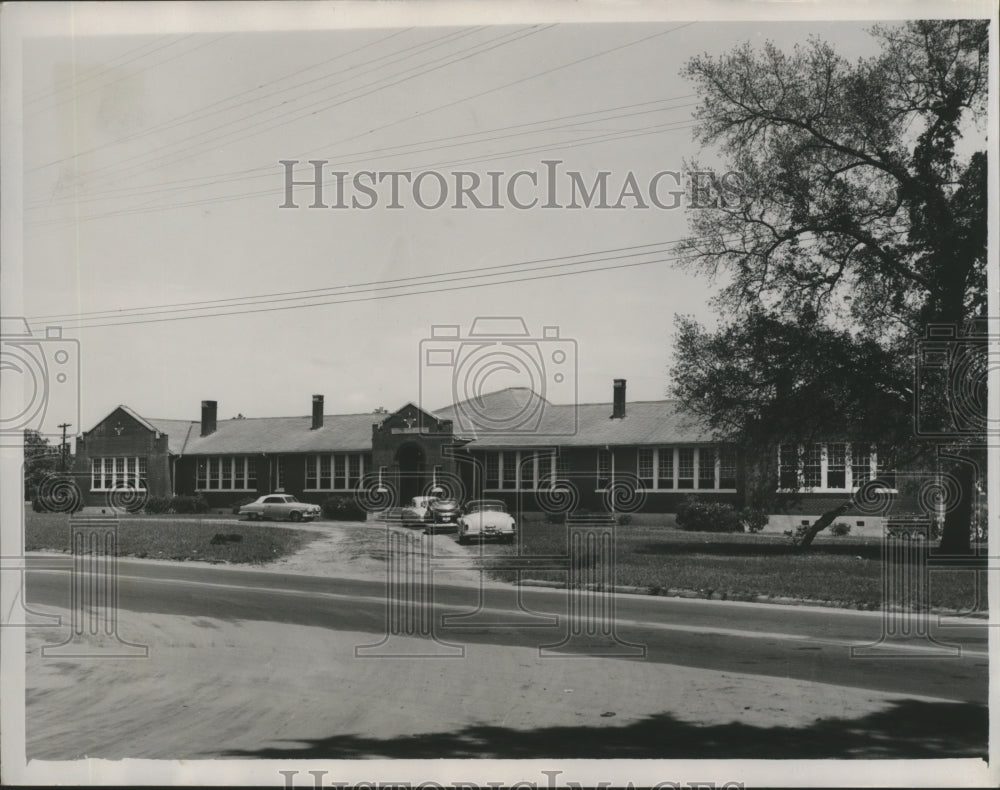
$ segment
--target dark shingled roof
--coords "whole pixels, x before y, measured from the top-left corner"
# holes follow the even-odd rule
[[[170,452],[177,454],[233,454],[271,452],[288,453],[344,451],[370,451],[372,424],[380,421],[385,416],[366,413],[350,415],[325,415],[323,427],[311,430],[312,416],[251,418],[218,420],[216,431],[205,437],[200,436],[200,422],[156,419],[148,420],[159,430],[168,435]]]
[[[597,446],[712,442],[710,430],[700,424],[675,400],[628,402],[624,419],[611,419],[612,403],[568,405],[552,404],[527,388],[509,388],[455,404],[435,412],[436,417],[454,420],[455,436],[471,440],[471,448],[551,446]],[[167,435],[170,453],[179,455],[260,453],[264,452],[297,453],[371,450],[372,425],[386,418],[384,414],[365,413],[345,415],[325,415],[321,429],[311,430],[311,416],[250,418],[219,420],[215,432],[205,437],[200,436],[200,422],[168,419],[145,419],[157,430]]]
[[[612,403],[565,405],[552,404],[527,388],[512,388],[465,401],[435,412],[436,416],[454,421],[456,435],[473,440],[471,447],[513,447],[554,445],[587,446],[712,442],[711,431],[701,424],[675,400],[629,402],[626,406],[626,417],[612,420]]]

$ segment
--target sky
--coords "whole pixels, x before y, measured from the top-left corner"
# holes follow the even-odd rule
[[[25,40],[23,55],[23,309],[35,333],[55,325],[80,343],[80,405],[76,431],[89,429],[120,402],[149,417],[198,419],[201,399],[218,400],[220,417],[308,414],[312,394],[324,394],[327,413],[355,413],[416,403],[434,409],[452,402],[457,364],[431,367],[424,351],[431,346],[469,354],[474,319],[497,316],[522,319],[528,331],[524,353],[537,365],[545,395],[555,402],[610,402],[613,378],[627,379],[629,401],[667,397],[675,315],[693,315],[710,326],[716,320],[710,301],[721,283],[679,268],[671,244],[686,235],[690,207],[641,207],[629,198],[621,209],[513,207],[506,191],[518,170],[545,176],[545,161],[556,161],[559,206],[569,203],[570,170],[588,186],[605,170],[612,205],[631,173],[643,191],[656,172],[685,171],[693,161],[724,168],[718,152],[695,141],[692,114],[698,98],[679,72],[690,57],[770,40],[787,49],[820,35],[851,59],[875,53],[868,22],[687,22],[416,25],[400,24],[349,29],[244,31],[209,25],[187,31],[43,36]],[[404,180],[397,209],[383,181],[373,208],[310,208],[312,187],[294,186],[295,208],[279,208],[285,201],[285,161],[299,161],[294,178],[311,178],[310,159],[325,161],[324,203],[335,202],[333,170],[347,172],[346,200],[367,197],[351,186],[358,171],[424,173],[419,200]],[[456,170],[500,183],[503,208],[454,207]],[[526,371],[501,365],[475,385],[486,391],[528,383]],[[513,193],[520,202],[547,195],[520,176]],[[456,336],[431,340],[438,325],[459,326]],[[448,203],[431,210],[440,181],[448,188]],[[557,384],[553,350],[567,353]],[[482,185],[479,202],[491,204],[491,190]]]

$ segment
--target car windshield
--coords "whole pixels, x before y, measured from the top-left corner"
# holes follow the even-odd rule
[[[469,504],[467,509],[470,513],[477,512],[506,512],[506,507],[504,503],[499,501],[475,501],[470,503]]]
[[[287,495],[283,497],[283,501],[291,503],[296,503],[298,502],[297,498],[291,495]]]

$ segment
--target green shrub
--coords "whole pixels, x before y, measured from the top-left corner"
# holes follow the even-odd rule
[[[566,519],[566,513],[562,512],[546,512],[545,515],[544,520],[546,524],[555,525],[561,525],[565,523]]]
[[[724,532],[737,532],[743,529],[739,515],[733,506],[725,503],[705,502],[691,495],[684,500],[678,508],[676,516],[676,523],[682,529],[689,531]]]
[[[624,513],[615,515],[615,521],[618,526],[627,526],[631,524],[633,520],[632,514],[628,513]]]
[[[763,508],[747,506],[740,511],[740,521],[746,532],[756,533],[763,529],[769,522],[769,515]]]
[[[851,530],[851,526],[848,522],[838,521],[831,525],[830,528],[831,534],[838,536],[845,536],[849,534]]]
[[[352,497],[342,496],[330,496],[321,503],[322,512],[325,518],[333,520],[348,521],[362,521],[367,519],[367,513]]]
[[[171,505],[171,497],[163,496],[150,496],[147,500],[144,508],[146,513],[153,514],[163,514],[169,512]]]
[[[170,507],[172,512],[179,514],[191,514],[204,513],[208,511],[209,507],[207,500],[200,494],[198,495],[176,495],[172,498]]]

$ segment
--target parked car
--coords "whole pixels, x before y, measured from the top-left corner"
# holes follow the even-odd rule
[[[403,526],[421,526],[430,523],[433,517],[431,511],[431,505],[439,498],[434,496],[418,496],[411,499],[410,504],[402,509],[401,514],[401,521]]]
[[[239,510],[239,515],[247,515],[251,520],[270,519],[278,520],[287,519],[294,522],[305,520],[311,520],[320,516],[321,508],[317,505],[299,502],[294,496],[286,494],[272,494],[260,497],[252,503],[242,506]]]
[[[466,505],[464,514],[458,519],[458,542],[464,545],[473,540],[494,540],[512,543],[516,535],[516,526],[514,518],[508,511],[505,503],[501,500],[472,500]]]
[[[438,498],[430,504],[431,517],[425,531],[432,532],[446,529],[451,530],[457,528],[458,521],[462,513],[461,505],[456,499]]]

